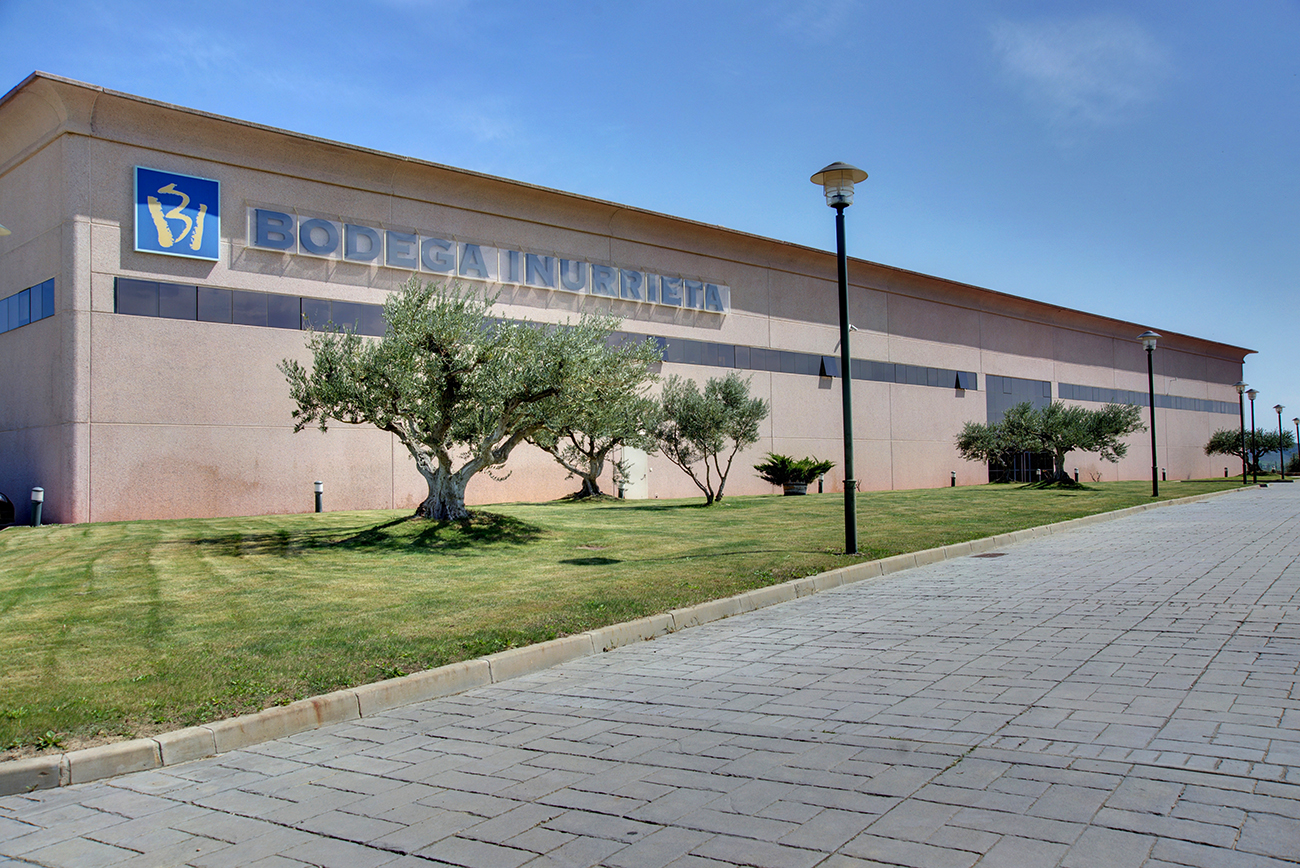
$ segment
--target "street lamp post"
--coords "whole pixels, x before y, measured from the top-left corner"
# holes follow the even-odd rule
[[[1152,470],[1152,497],[1159,497],[1159,475],[1158,466],[1153,366],[1153,353],[1160,335],[1152,331],[1147,331],[1138,337],[1142,341],[1146,351],[1148,372],[1151,442]]]
[[[1285,409],[1283,405],[1277,403],[1274,407],[1278,417],[1279,433],[1279,472],[1281,481],[1285,481],[1285,462],[1282,438],[1283,433],[1282,412]]]
[[[841,370],[842,388],[845,489],[845,554],[857,554],[856,480],[854,474],[852,415],[852,377],[850,347],[850,331],[848,315],[847,262],[845,243],[844,211],[853,201],[854,185],[868,178],[866,171],[842,162],[835,162],[810,177],[811,182],[822,186],[827,204],[836,211],[836,222]]]
[[[1258,467],[1256,457],[1256,426],[1254,408],[1254,402],[1259,392],[1254,389],[1249,389],[1246,394],[1250,401],[1251,411],[1251,439],[1250,452],[1252,460],[1251,467],[1252,481],[1257,484],[1258,480]]]
[[[1248,384],[1243,381],[1239,381],[1235,384],[1235,388],[1239,396],[1239,412],[1240,440],[1242,460],[1242,481],[1243,485],[1248,485],[1245,432],[1244,421],[1244,415],[1243,394],[1247,388]]]

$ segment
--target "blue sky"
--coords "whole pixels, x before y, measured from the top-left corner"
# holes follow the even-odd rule
[[[833,247],[833,214],[808,175],[839,159],[870,172],[848,214],[848,246],[853,256],[1257,350],[1246,362],[1245,379],[1261,391],[1255,412],[1261,428],[1276,424],[1275,403],[1300,416],[1297,339],[1300,306],[1300,0],[1096,2],[829,0],[697,0],[536,2],[449,0],[179,3],[0,0],[0,90],[37,69],[175,104],[574,192],[824,249]]]

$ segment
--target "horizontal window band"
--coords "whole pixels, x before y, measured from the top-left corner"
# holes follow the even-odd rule
[[[42,283],[29,287],[0,300],[0,334],[19,328],[52,316],[54,312],[54,278],[50,278]]]
[[[122,314],[289,329],[330,328],[349,329],[363,335],[382,336],[386,330],[382,305],[378,305],[117,277],[115,284],[115,312]],[[817,377],[840,377],[840,357],[769,348],[726,344],[621,331],[615,331],[609,340],[615,344],[652,338],[662,348],[665,362],[744,370],[776,372]],[[978,375],[974,372],[893,363],[852,358],[852,379],[973,391],[978,390]]]
[[[1150,403],[1149,391],[1142,390],[1123,390],[1066,383],[1058,383],[1059,398],[1084,402],[1127,404],[1148,407]],[[1156,408],[1233,415],[1238,415],[1238,407],[1228,402],[1157,393],[1154,398]]]

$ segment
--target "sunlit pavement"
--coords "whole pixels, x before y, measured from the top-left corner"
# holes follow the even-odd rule
[[[387,866],[780,866],[1109,866],[1278,866],[1300,864],[1300,485],[1271,485],[1196,503],[1167,507],[1006,548],[851,585],[455,696],[161,770],[0,799],[0,865]]]

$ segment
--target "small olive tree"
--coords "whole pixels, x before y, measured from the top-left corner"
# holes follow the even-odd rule
[[[607,348],[605,361],[600,364],[600,375],[579,383],[573,400],[567,403],[566,412],[544,421],[543,427],[529,435],[529,442],[551,454],[560,465],[582,480],[579,498],[602,495],[599,480],[610,454],[617,448],[629,447],[649,452],[657,448],[653,433],[658,421],[658,403],[644,393],[657,378],[652,366],[662,360],[662,348],[651,338],[642,342]],[[614,476],[625,480],[628,470],[623,461],[614,461]]]
[[[694,381],[673,376],[666,379],[660,399],[661,418],[654,433],[661,452],[688,475],[705,496],[707,506],[722,500],[726,480],[735,456],[744,448],[758,441],[760,422],[768,416],[768,402],[749,396],[749,381],[732,372],[723,378],[710,378],[701,392]]]
[[[415,514],[438,520],[466,519],[465,488],[475,474],[504,464],[514,448],[545,426],[547,419],[569,417],[575,405],[592,394],[592,385],[608,376],[608,338],[618,322],[611,318],[583,316],[577,324],[554,326],[496,320],[489,315],[494,299],[485,299],[470,291],[412,279],[385,302],[386,336],[376,340],[345,331],[312,331],[306,343],[314,359],[309,369],[288,358],[280,363],[295,404],[295,433],[314,423],[325,432],[330,421],[370,425],[393,434],[411,455],[429,490]]]

